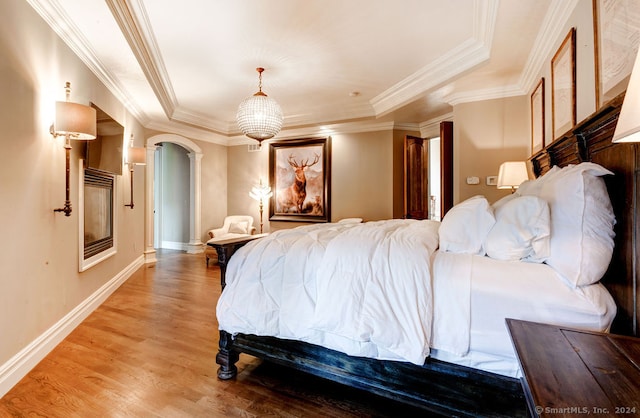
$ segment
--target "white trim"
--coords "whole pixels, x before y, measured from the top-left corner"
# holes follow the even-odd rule
[[[108,282],[82,302],[50,328],[43,333],[5,363],[0,366],[0,399],[34,367],[43,359],[79,325],[85,319],[96,309],[138,269],[143,265],[143,256],[140,256]]]
[[[187,252],[189,248],[189,244],[188,243],[169,241],[161,241],[160,249],[161,248],[163,249],[178,250]]]
[[[185,251],[189,253],[196,253],[203,252],[203,244],[200,238],[201,234],[201,162],[203,155],[202,149],[195,143],[189,139],[175,134],[158,134],[147,139],[146,146],[149,154],[160,142],[168,142],[180,145],[189,151],[190,167],[190,206],[189,210],[190,224],[189,243],[173,243],[164,241],[159,237],[160,248],[176,249]],[[153,193],[155,186],[155,158],[147,158],[146,173],[147,182],[146,187],[148,196],[145,215],[146,223],[147,247],[144,254],[152,255],[155,231],[154,212],[155,210],[161,218],[161,208],[156,208]],[[155,256],[150,257],[148,262],[155,262]]]
[[[457,46],[419,70],[375,97],[370,102],[377,117],[384,116],[416,99],[430,90],[457,77],[467,71],[489,61],[499,3],[497,0],[473,0],[474,13],[473,32],[471,37],[462,42]]]

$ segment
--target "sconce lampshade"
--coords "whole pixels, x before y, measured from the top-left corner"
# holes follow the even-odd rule
[[[613,143],[626,142],[640,142],[640,54],[640,50],[635,61],[623,103],[612,140]]]
[[[263,68],[257,68],[259,75],[259,91],[252,96],[245,99],[239,105],[236,117],[238,126],[242,133],[248,137],[260,141],[272,138],[280,132],[283,122],[283,114],[281,108],[277,102],[262,92],[262,76]]]
[[[497,189],[511,189],[512,191],[519,187],[520,184],[528,179],[528,173],[525,161],[516,161],[514,162],[505,162],[500,165],[497,183]]]
[[[93,107],[67,101],[63,102],[56,102],[56,112],[55,121],[53,129],[56,136],[64,136],[68,135],[70,139],[83,140],[88,140],[95,139],[97,134],[96,111]]]
[[[131,164],[140,165],[146,165],[146,148],[142,147],[129,147],[127,155],[127,163]]]

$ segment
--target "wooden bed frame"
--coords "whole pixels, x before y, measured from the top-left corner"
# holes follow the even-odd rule
[[[245,353],[419,407],[434,413],[459,416],[502,416],[515,417],[528,415],[522,389],[518,380],[429,358],[422,367],[402,362],[383,361],[351,356],[311,344],[268,337],[239,334],[233,337],[221,330],[219,350],[215,361],[220,365],[218,375],[220,379],[231,379],[238,373],[235,364],[240,353]],[[587,161],[598,163],[614,172],[616,176],[607,176],[606,181],[616,216],[616,246],[610,267],[602,281],[618,304],[618,313],[612,328],[612,332],[636,336],[638,312],[638,293],[635,274],[638,251],[636,244],[637,228],[636,213],[638,190],[637,173],[638,165],[638,150],[636,144],[612,144],[611,141],[624,95],[621,95],[604,106],[589,118],[530,158],[531,165],[537,177],[554,165],[562,166]],[[226,279],[222,274],[223,287]]]

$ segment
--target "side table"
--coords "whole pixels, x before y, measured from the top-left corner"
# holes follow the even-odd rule
[[[249,242],[263,237],[269,234],[266,233],[261,234],[257,234],[246,237],[238,238],[231,238],[226,240],[222,240],[212,243],[207,243],[207,245],[212,247],[216,250],[218,258],[218,263],[221,270],[221,285],[223,290],[226,285],[226,270],[229,259],[235,252],[235,251]]]
[[[506,319],[507,325],[523,374],[522,383],[531,417],[544,416],[582,417],[588,414],[598,416],[640,416],[640,339],[621,335],[583,331],[564,327],[510,319]]]

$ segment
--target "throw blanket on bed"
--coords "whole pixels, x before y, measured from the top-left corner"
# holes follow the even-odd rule
[[[236,252],[227,268],[227,285],[218,302],[217,313],[220,329],[229,332],[272,336],[309,342],[351,354],[381,359],[403,360],[422,365],[429,352],[433,320],[433,305],[431,267],[432,256],[438,247],[437,221],[389,220],[359,224],[319,224],[275,232],[264,238],[251,242]]]

